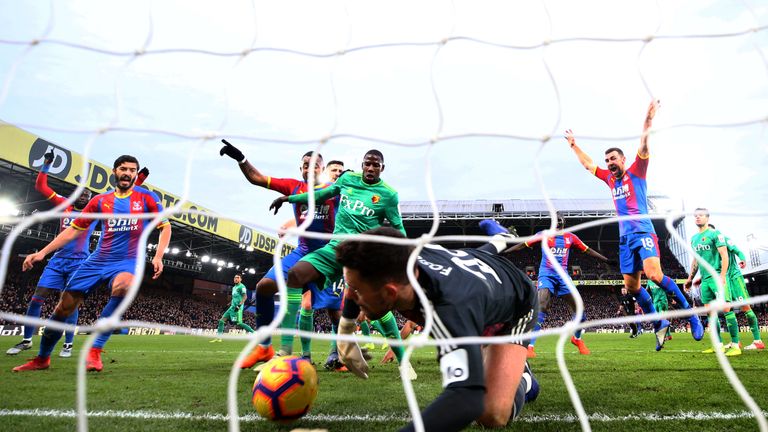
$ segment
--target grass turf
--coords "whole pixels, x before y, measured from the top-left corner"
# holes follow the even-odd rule
[[[714,356],[699,353],[707,344],[693,341],[689,334],[676,334],[663,351],[655,352],[652,334],[633,340],[626,334],[589,334],[584,337],[593,354],[581,357],[572,345],[566,345],[566,360],[586,411],[595,418],[591,423],[593,430],[643,431],[652,430],[696,431],[707,430],[757,430],[757,422],[744,413],[748,411],[727,381]],[[208,343],[208,339],[189,336],[115,336],[111,339],[104,354],[105,371],[88,375],[88,410],[97,414],[89,418],[91,431],[162,430],[170,431],[227,430],[226,388],[230,366],[244,342]],[[294,428],[321,428],[334,431],[391,430],[404,426],[409,415],[396,364],[377,365],[384,351],[376,350],[369,381],[360,380],[348,373],[328,372],[321,367],[327,351],[327,342],[313,342],[313,358],[317,363],[321,391],[309,417],[287,426],[258,420],[250,404],[250,390],[256,375],[254,371],[242,371],[239,382],[241,430],[290,430]],[[13,373],[11,369],[35,354],[37,346],[17,356],[0,356],[0,430],[73,430],[77,421],[72,416],[75,405],[77,348],[82,339],[77,338],[72,359],[52,358],[52,367],[48,371]],[[542,388],[537,401],[525,407],[523,422],[510,425],[509,430],[546,431],[581,430],[556,364],[554,352],[555,338],[549,337],[537,341],[537,357],[530,362]],[[731,361],[744,385],[761,408],[768,409],[768,352],[747,351]],[[433,348],[428,347],[415,352],[413,362],[419,377],[413,384],[422,408],[441,391],[441,379]],[[18,341],[0,337],[5,349]],[[746,343],[751,342],[751,335],[743,334]]]

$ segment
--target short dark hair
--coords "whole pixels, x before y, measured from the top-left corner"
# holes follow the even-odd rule
[[[234,276],[237,277],[238,277],[238,276],[242,278],[243,277],[242,273],[235,273]]]
[[[384,162],[384,157],[380,150],[375,149],[371,149],[365,153],[364,157],[370,155],[374,155],[379,157],[382,163]]]
[[[137,168],[140,167],[138,159],[136,157],[129,155],[121,155],[121,156],[117,158],[114,162],[113,167],[113,169],[115,169],[122,164],[127,162],[130,163],[135,163],[137,166]]]
[[[396,245],[371,241],[353,240],[346,240],[337,246],[336,255],[338,263],[350,269],[356,270],[367,280],[380,283],[393,282],[404,283],[408,281],[406,270],[409,257],[414,248],[410,245]],[[401,232],[393,228],[387,227],[380,227],[375,229],[366,231],[362,234],[376,235],[397,238],[406,238]]]
[[[706,208],[699,207],[701,208],[696,208],[694,211],[694,213],[699,212],[704,212],[706,216],[710,216],[709,210]]]
[[[620,154],[618,155],[624,156],[624,154],[622,150],[620,148],[616,147],[612,147],[608,149],[605,152],[606,155],[614,151],[618,152]]]
[[[344,162],[342,161],[336,160],[332,160],[326,164],[326,166],[335,165],[341,165],[342,167],[344,166]]]
[[[312,151],[308,151],[302,156],[302,160],[305,157],[312,157],[312,155],[316,152]],[[319,153],[317,153],[317,159],[322,160],[323,158],[321,154]]]

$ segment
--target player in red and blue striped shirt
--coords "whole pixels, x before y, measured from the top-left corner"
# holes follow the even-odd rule
[[[23,271],[30,270],[35,263],[43,260],[47,254],[77,240],[90,226],[94,219],[88,217],[88,213],[99,213],[114,214],[115,218],[101,220],[102,234],[95,250],[70,277],[50,320],[62,322],[77,309],[91,289],[106,281],[111,289],[111,297],[102,312],[101,318],[109,317],[119,305],[133,281],[141,233],[150,225],[151,219],[130,218],[130,215],[159,212],[163,210],[160,200],[155,193],[134,184],[139,172],[139,162],[134,156],[122,155],[115,161],[113,171],[116,189],[99,195],[91,199],[77,219],[70,226],[39,252],[27,256],[23,265]],[[21,371],[47,369],[50,364],[50,354],[61,336],[61,332],[47,326],[43,335],[38,356],[26,364],[16,367],[13,371]],[[170,223],[164,219],[157,227],[162,230],[159,239],[157,252],[152,261],[154,270],[153,279],[158,278],[163,270],[162,257],[170,242],[171,232]],[[99,335],[86,360],[86,371],[102,371],[101,351],[112,332],[108,331]]]
[[[534,330],[538,331],[541,329],[550,309],[552,296],[564,298],[572,314],[576,313],[576,306],[573,294],[566,282],[560,277],[555,268],[546,255],[542,252],[537,284],[538,290],[539,307],[538,320]],[[546,239],[547,243],[541,247],[549,249],[565,273],[568,274],[568,262],[571,247],[575,247],[588,255],[607,263],[610,262],[606,257],[584,244],[575,234],[568,232],[563,232]],[[540,231],[529,241],[517,244],[507,250],[511,252],[520,250],[525,247],[529,247],[542,242],[543,238]],[[581,338],[582,329],[576,331],[570,342],[576,346],[581,354],[591,354]],[[528,346],[528,358],[536,357],[534,345],[537,338],[533,337]],[[557,214],[557,230],[562,231],[565,225],[564,216]],[[586,313],[584,312],[581,318],[582,322],[586,321]]]
[[[323,155],[317,154],[315,166],[311,168],[310,163],[313,151],[303,154],[299,169],[303,180],[284,178],[275,178],[263,174],[249,162],[241,151],[224,140],[224,145],[220,151],[220,155],[226,155],[238,162],[241,171],[251,184],[276,191],[284,195],[292,195],[304,193],[309,190],[309,174],[312,169],[315,175],[315,192],[329,187],[333,183],[319,183],[319,177],[323,169]],[[276,273],[277,269],[273,266],[256,285],[257,325],[262,326],[270,323],[265,318],[274,307],[272,294],[260,296],[259,292],[277,292]],[[337,326],[341,315],[341,297],[333,287],[322,287],[312,282],[309,286],[313,296],[312,309],[327,308],[332,325]],[[335,226],[335,218],[339,200],[337,196],[323,201],[316,201],[313,219],[307,231],[326,233],[333,233]],[[298,247],[282,259],[282,270],[284,278],[288,282],[288,272],[302,257],[326,245],[328,240],[300,237]],[[282,329],[295,329],[302,300],[303,288],[287,287],[287,304],[288,310],[281,325]],[[275,353],[269,338],[260,344],[241,366],[245,368],[251,367],[257,362],[270,360]],[[293,213],[297,225],[304,222],[308,209],[307,204],[293,204]],[[281,355],[291,354],[293,345],[293,335],[284,335],[281,339]],[[310,359],[310,339],[304,339],[302,343],[303,356]],[[309,327],[302,330],[312,331],[315,325],[305,318],[304,323],[309,322]]]
[[[578,147],[571,130],[566,130],[566,138],[582,165],[610,187],[618,216],[647,215],[648,211],[646,175],[649,159],[648,136],[659,102],[652,101],[648,109],[636,159],[629,168],[625,169],[626,159],[621,148],[609,148],[605,153],[606,170],[598,167],[589,156]],[[658,241],[654,228],[649,217],[635,220],[623,220],[619,222],[620,239],[619,260],[626,288],[636,297],[638,303],[646,314],[656,312],[649,294],[641,286],[641,272],[645,272],[648,278],[674,296],[681,308],[687,309],[691,307],[679,288],[672,279],[663,274],[660,263]],[[653,322],[656,333],[656,350],[662,350],[665,341],[666,329],[670,325],[666,319]],[[690,320],[692,336],[698,341],[703,337],[703,328],[697,315],[691,315]]]

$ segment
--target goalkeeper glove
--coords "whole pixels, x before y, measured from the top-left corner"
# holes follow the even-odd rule
[[[367,353],[360,349],[359,345],[353,341],[345,341],[339,340],[337,343],[338,352],[340,359],[348,369],[360,378],[367,379],[368,375],[367,373],[369,368],[365,357]],[[338,327],[338,335],[352,335],[356,329],[356,320],[342,317]]]
[[[55,157],[54,154],[53,150],[51,150],[51,151],[45,154],[44,157],[44,164],[49,165],[53,163]]]
[[[238,163],[242,163],[245,161],[245,157],[243,153],[238,149],[225,140],[223,138],[221,141],[225,144],[220,151],[220,156],[226,155],[237,161]]]

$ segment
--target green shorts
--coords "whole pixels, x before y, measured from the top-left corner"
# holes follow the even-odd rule
[[[221,318],[222,321],[229,321],[235,323],[242,323],[243,321],[242,317],[243,313],[243,308],[237,308],[230,306],[224,313]]]
[[[338,242],[330,242],[323,247],[312,252],[304,256],[300,261],[307,262],[313,266],[319,273],[325,277],[325,281],[321,286],[326,287],[331,286],[342,278],[343,274],[343,268],[336,260],[335,248]]]
[[[667,296],[666,292],[662,289],[654,289],[656,288],[650,290],[653,303],[655,308],[657,312],[660,312],[669,310],[669,305]]]
[[[701,300],[704,305],[709,304],[717,298],[717,286],[715,278],[710,278],[702,280],[700,288],[701,294]],[[727,279],[725,289],[724,295],[725,301],[732,301],[731,296],[730,289],[729,285],[730,283]]]
[[[750,298],[748,291],[744,282],[744,279],[742,275],[735,275],[729,277],[728,281],[729,289],[732,301],[739,301],[746,300]]]

